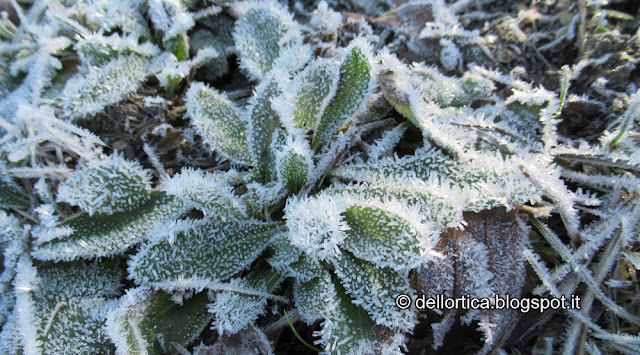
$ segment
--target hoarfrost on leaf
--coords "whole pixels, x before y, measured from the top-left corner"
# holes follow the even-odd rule
[[[64,181],[59,185],[57,200],[78,206],[91,216],[95,214],[111,214],[131,210],[139,207],[148,201],[151,190],[149,173],[138,163],[125,160],[123,156],[116,153],[102,160],[89,160],[86,165],[75,171]]]

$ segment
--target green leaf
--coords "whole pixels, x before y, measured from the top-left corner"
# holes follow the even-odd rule
[[[213,174],[205,172],[199,169],[185,168],[178,174],[174,175],[171,179],[164,181],[163,190],[183,202],[186,209],[196,209],[202,212],[206,216],[213,216],[219,219],[242,220],[247,219],[246,211],[245,207],[240,198],[233,193],[233,187],[228,181],[237,174],[234,172],[223,173],[218,171]]]
[[[362,40],[355,40],[347,50],[347,54],[344,59],[340,67],[340,75],[335,94],[322,115],[319,121],[315,131],[311,148],[315,151],[319,151],[321,147],[325,145],[339,128],[349,121],[354,119],[357,113],[362,110],[367,101],[374,89],[374,75],[371,56],[371,50],[369,44]]]
[[[374,339],[373,328],[375,323],[363,308],[352,303],[352,299],[347,294],[337,278],[333,281],[334,291],[330,303],[327,307],[328,312],[326,313],[325,318],[321,332],[322,340],[325,345],[325,350],[332,353],[348,354],[362,353],[366,350],[372,350]]]
[[[410,223],[411,215],[400,215],[383,209],[376,205],[356,205],[348,206],[344,214],[345,219],[350,229],[346,232],[348,236],[344,241],[344,248],[350,251],[360,258],[370,261],[381,267],[390,267],[397,270],[405,270],[416,267],[425,261],[424,252],[420,247],[422,240],[427,239],[431,235],[423,235],[419,225]]]
[[[78,73],[68,80],[60,99],[63,108],[64,116],[74,119],[82,118],[101,112],[106,106],[115,104],[137,90],[143,80],[147,77],[150,60],[136,55],[120,55],[100,67],[90,67],[88,72]]]
[[[456,199],[451,198],[451,190],[443,189],[436,185],[426,183],[417,179],[396,180],[390,179],[374,183],[368,183],[347,185],[343,187],[331,188],[324,190],[328,194],[336,196],[353,196],[365,201],[370,200],[387,200],[391,199],[399,201],[408,207],[414,207],[419,209],[421,222],[427,221],[435,223],[439,229],[450,227],[458,227],[462,219],[462,205],[458,204]]]
[[[247,141],[251,158],[252,165],[258,173],[259,179],[262,183],[267,183],[272,180],[276,176],[275,160],[275,156],[271,149],[272,142],[277,135],[278,129],[281,125],[277,112],[273,109],[271,101],[277,96],[281,94],[281,90],[275,78],[265,79],[256,89],[256,94],[251,98],[247,112],[249,125]]]
[[[295,109],[293,114],[293,118],[297,127],[306,129],[304,131],[309,131],[315,128],[321,116],[332,97],[333,90],[335,89],[339,76],[338,68],[332,63],[327,60],[320,59],[316,59],[294,78],[292,86],[295,93]]]
[[[342,282],[342,284],[353,299],[353,303],[363,307],[375,322],[397,331],[410,331],[416,324],[416,316],[413,307],[403,310],[397,307],[395,300],[399,295],[414,295],[409,283],[408,278],[389,268],[380,268],[369,262],[360,260],[347,251],[343,251],[341,255],[334,264],[336,273]]]
[[[305,254],[302,254],[297,261],[289,265],[289,270],[293,275],[294,277],[302,282],[306,282],[307,281],[315,278],[322,274],[325,270],[323,266],[316,260],[313,259]]]
[[[275,271],[271,270],[259,271],[251,273],[239,279],[232,280],[227,287],[228,290],[221,293],[217,296],[215,303],[210,305],[210,312],[215,315],[215,319],[213,327],[221,334],[232,334],[236,333],[248,325],[253,323],[260,315],[264,313],[267,300],[264,296],[246,294],[246,291],[259,294],[266,294],[273,291],[282,280],[282,275]]]
[[[236,22],[233,35],[241,66],[249,75],[253,79],[261,79],[272,67],[277,58],[288,49],[298,46],[301,42],[302,38],[298,25],[293,20],[291,15],[278,3],[272,2],[244,3],[240,11],[245,13]]]
[[[303,252],[290,244],[290,241],[288,236],[289,231],[277,233],[272,239],[268,248],[269,254],[268,263],[275,268],[282,270],[299,259]]]
[[[334,170],[331,175],[340,178],[377,184],[389,183],[394,180],[404,184],[409,180],[416,179],[426,182],[438,184],[443,189],[454,189],[450,192],[462,203],[465,210],[479,211],[500,206],[510,206],[516,203],[534,202],[541,199],[541,193],[523,174],[516,160],[502,157],[498,154],[478,154],[472,159],[465,161],[455,160],[435,150],[427,152],[419,151],[414,155],[399,158],[395,157],[371,162],[347,165]]]
[[[210,321],[212,317],[207,310],[208,298],[205,291],[183,300],[182,304],[178,304],[173,301],[171,295],[161,291],[154,293],[144,288],[131,290],[128,295],[120,300],[121,305],[108,316],[107,325],[109,335],[116,346],[119,353],[126,354],[161,354],[174,353],[174,343],[185,347],[198,336]]]
[[[218,154],[237,163],[249,164],[249,160],[246,154],[248,149],[245,134],[247,124],[242,118],[240,110],[228,99],[216,91],[207,87],[204,83],[194,82],[186,94],[187,113],[200,136],[208,146]]]
[[[86,264],[82,262],[47,264],[38,271],[38,287],[33,294],[35,317],[37,319],[42,353],[53,354],[113,353],[113,346],[104,333],[103,326],[107,316],[108,304],[107,300],[120,294],[122,272],[114,262]]]
[[[284,146],[283,150],[276,153],[276,161],[278,177],[283,184],[291,193],[295,194],[299,192],[306,182],[313,168],[313,162],[312,158],[313,154],[306,143],[300,139],[292,144]]]
[[[198,222],[186,220],[174,231],[168,230],[169,236],[159,235],[152,241],[142,246],[140,251],[129,262],[129,275],[140,284],[150,283],[168,289],[180,288],[182,284],[186,288],[205,287],[209,284],[229,278],[249,265],[266,247],[280,224],[257,221],[232,222],[208,221]]]
[[[305,282],[297,279],[294,285],[293,293],[296,305],[303,321],[310,325],[316,321],[323,318],[327,312],[327,297],[332,297],[332,283],[331,276],[325,269],[316,275],[317,277]]]
[[[74,47],[83,62],[91,66],[103,66],[120,54],[125,55],[130,55],[135,54],[145,57],[152,57],[158,55],[160,51],[159,48],[150,42],[138,43],[141,33],[137,33],[126,37],[122,37],[117,33],[113,33],[108,36],[98,33],[86,33],[77,42]]]
[[[0,208],[17,208],[24,209],[29,207],[30,203],[28,198],[26,194],[18,185],[5,179],[0,179]]]
[[[86,166],[74,171],[68,178],[59,185],[57,199],[61,202],[66,202],[80,207],[91,216],[95,213],[106,214],[112,214],[116,212],[130,211],[139,207],[149,200],[151,187],[149,174],[142,167],[139,163],[126,161],[121,155],[115,154],[104,160],[90,160]]]
[[[156,223],[165,223],[180,216],[184,211],[182,202],[175,198],[167,196],[164,192],[152,192],[149,200],[134,210],[115,213],[111,215],[101,214],[89,216],[86,212],[66,220],[53,227],[45,227],[39,234],[32,255],[36,258],[43,260],[70,260],[78,258],[96,258],[110,256],[119,254],[142,241]]]

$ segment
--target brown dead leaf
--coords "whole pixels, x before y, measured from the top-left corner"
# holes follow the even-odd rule
[[[512,298],[519,298],[524,284],[525,270],[525,261],[521,253],[528,242],[527,234],[516,221],[515,211],[507,213],[503,207],[477,213],[465,212],[464,218],[467,225],[464,230],[450,229],[444,232],[436,248],[445,257],[424,267],[414,276],[413,285],[418,292],[429,298],[435,298],[439,295],[456,298],[468,295],[473,298],[493,298],[496,294],[502,297],[508,295]],[[485,344],[480,353],[487,353],[507,338],[521,313],[517,310],[469,310],[457,309],[443,312],[440,322],[432,324],[435,348],[441,346],[445,335],[450,329],[456,316],[460,316],[462,322],[468,324],[478,320],[479,330],[483,331]]]

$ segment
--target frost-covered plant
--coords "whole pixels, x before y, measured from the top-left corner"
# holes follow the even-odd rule
[[[277,314],[286,309],[313,330],[314,343],[329,354],[400,353],[409,349],[419,323],[426,317],[436,350],[444,345],[455,322],[476,326],[482,335],[482,354],[502,347],[520,316],[516,310],[436,310],[432,313],[396,306],[398,295],[491,298],[495,295],[523,296],[528,262],[541,282],[534,294],[555,296],[583,293],[583,310],[572,310],[562,349],[570,354],[583,336],[584,347],[634,352],[639,342],[637,335],[613,333],[592,319],[590,309],[596,300],[633,328],[640,319],[607,292],[624,286],[626,279],[605,279],[622,258],[637,269],[640,262],[630,248],[637,242],[639,166],[636,119],[640,111],[640,90],[620,97],[625,108],[618,124],[597,143],[564,137],[557,131],[563,110],[571,100],[568,89],[582,67],[563,67],[558,93],[519,79],[517,70],[508,75],[473,64],[459,76],[446,75],[464,67],[460,46],[483,45],[478,31],[463,29],[457,14],[467,2],[428,1],[432,14],[418,37],[440,42],[440,67],[403,61],[383,43],[366,22],[345,21],[322,0],[312,12],[308,27],[299,23],[288,9],[274,0],[211,5],[173,0],[35,3],[26,11],[14,2],[19,24],[2,17],[1,66],[11,70],[0,77],[0,169],[0,245],[3,249],[0,308],[0,348],[3,353],[210,353],[254,350],[268,353],[286,321]],[[183,141],[225,163],[205,170],[185,164],[179,172],[166,169],[141,132],[145,156],[115,152],[91,131],[93,121],[102,120],[136,92],[148,108],[184,104]],[[235,55],[252,90],[224,91],[213,81],[229,71],[227,56]],[[543,239],[559,261],[553,271],[541,261]],[[400,147],[408,132],[419,137],[417,147]],[[539,219],[553,214],[563,227],[552,229]],[[167,141],[174,127],[166,122],[156,128]],[[129,116],[112,119],[126,127],[140,118]],[[393,16],[370,21],[386,23]]]

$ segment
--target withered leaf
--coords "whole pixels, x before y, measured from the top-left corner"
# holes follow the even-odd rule
[[[465,212],[464,219],[467,224],[464,230],[451,228],[444,232],[436,248],[444,257],[440,260],[428,264],[414,275],[412,286],[420,293],[429,298],[435,298],[439,295],[456,298],[466,296],[493,299],[496,294],[503,297],[519,298],[524,284],[525,268],[525,260],[521,253],[528,243],[527,234],[516,221],[515,211],[508,212],[503,208],[495,208],[477,213]],[[462,322],[468,324],[478,320],[479,330],[483,331],[485,344],[480,353],[485,353],[501,343],[510,333],[519,315],[519,310],[458,310],[444,311],[439,323],[432,323],[435,348],[441,346],[445,336],[453,324],[453,317],[459,315]]]

